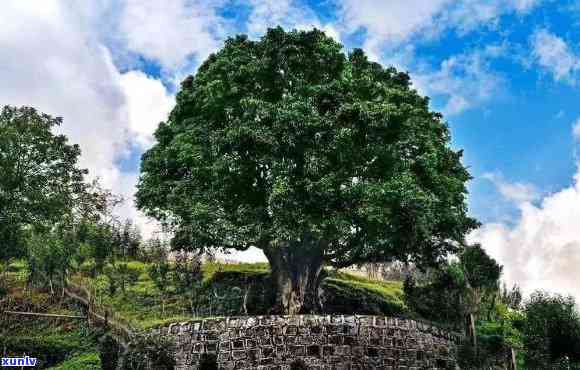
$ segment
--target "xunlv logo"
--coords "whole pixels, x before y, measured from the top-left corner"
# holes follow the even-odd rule
[[[2,358],[1,361],[1,367],[16,366],[21,366],[32,367],[36,366],[37,360],[36,358],[32,358],[28,356],[24,357],[10,357]]]

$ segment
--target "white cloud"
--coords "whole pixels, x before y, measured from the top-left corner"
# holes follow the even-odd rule
[[[60,129],[74,141],[80,144],[83,151],[82,165],[90,167],[95,175],[103,176],[112,169],[114,160],[123,155],[129,137],[124,115],[125,98],[120,83],[120,75],[112,62],[108,50],[90,38],[88,30],[84,28],[82,19],[78,19],[58,1],[45,1],[41,7],[33,2],[17,1],[3,2],[3,9],[0,13],[0,57],[2,61],[0,99],[3,104],[22,105],[32,105],[47,113],[64,117],[64,124]]]
[[[577,78],[577,73],[580,69],[580,57],[575,54],[564,40],[556,35],[544,29],[535,32],[532,36],[530,40],[532,47],[532,55],[536,63],[553,75],[555,80],[568,82],[574,84]]]
[[[336,0],[341,18],[341,23],[346,33],[353,33],[362,29],[366,31],[366,38],[365,49],[377,54],[385,45],[391,47],[399,45],[414,38],[423,40],[437,38],[444,30],[455,30],[461,33],[465,33],[483,25],[488,27],[496,24],[502,15],[511,13],[524,14],[530,11],[543,0],[461,0],[457,1],[447,0],[434,0],[430,1],[414,0],[397,0],[385,1],[363,0]]]
[[[442,12],[446,5],[450,4],[452,0],[434,0],[430,1],[416,0],[398,0],[377,2],[373,0],[344,0],[339,3],[345,29],[353,33],[361,28],[366,30],[373,46],[377,43],[385,41],[396,43],[406,40],[411,36],[421,32],[439,28],[435,18]]]
[[[506,181],[503,177],[497,174],[487,173],[481,177],[490,181],[495,185],[502,196],[508,200],[517,203],[523,203],[537,201],[540,197],[540,193],[534,185],[518,182],[514,182],[514,183]]]
[[[580,141],[580,118],[578,118],[576,122],[573,125],[573,136],[575,140]]]
[[[469,236],[470,241],[481,243],[491,256],[504,266],[504,278],[509,285],[517,284],[528,294],[537,289],[541,289],[564,294],[572,294],[580,301],[580,268],[580,196],[580,166],[578,168],[573,185],[551,194],[540,197],[532,186],[521,184],[509,184],[495,176],[490,176],[504,195],[519,203],[520,216],[513,226],[502,223],[489,223],[484,225]],[[580,139],[576,134],[577,124],[573,130],[577,140]],[[530,200],[540,200],[536,206]]]
[[[146,0],[125,0],[119,17],[120,27],[119,31],[123,34],[126,47],[131,51],[157,62],[170,71],[177,70],[185,65],[188,57],[194,56],[202,60],[219,46],[219,36],[225,27],[224,20],[217,14],[217,10],[223,1],[181,0],[168,1]]]
[[[532,9],[541,3],[542,0],[511,0],[510,2],[511,4],[518,12],[523,13],[529,12]]]
[[[505,48],[501,46],[490,46],[483,49],[464,54],[453,56],[443,61],[437,70],[430,67],[420,67],[412,73],[413,83],[420,93],[433,97],[442,97],[446,102],[441,109],[446,115],[454,115],[483,104],[501,95],[500,90],[505,81],[501,76],[492,71],[489,60],[501,56]]]
[[[122,172],[117,165],[118,161],[126,156],[136,144],[144,148],[150,144],[151,134],[158,122],[164,119],[173,101],[161,83],[139,72],[120,73],[113,63],[109,49],[99,42],[96,36],[98,32],[91,28],[97,21],[91,18],[96,12],[63,5],[62,1],[44,0],[41,7],[37,2],[16,0],[4,2],[0,18],[0,59],[2,63],[0,70],[0,102],[4,104],[33,106],[46,113],[63,117],[64,123],[58,130],[70,137],[71,142],[79,144],[82,151],[80,165],[89,169],[91,177],[100,177],[104,186],[125,197],[128,201],[119,211],[122,217],[131,217],[150,231],[152,224],[137,211],[132,203],[137,174]]]
[[[314,28],[322,30],[329,36],[340,42],[341,40],[340,32],[336,27],[329,23],[323,23],[313,11],[306,6],[299,4],[294,0],[250,0],[249,3],[252,9],[251,13],[248,18],[247,31],[251,37],[259,37],[263,35],[268,28],[279,26],[290,29],[308,30]]]
[[[536,289],[542,289],[574,295],[580,300],[580,271],[578,267],[580,259],[580,193],[580,184],[577,177],[575,185],[543,198],[539,207],[527,202],[520,203],[521,216],[515,226],[511,227],[501,223],[486,224],[470,236],[471,241],[480,242],[493,257],[504,266],[504,279],[510,284],[518,283],[527,294]]]
[[[122,74],[120,82],[126,97],[129,125],[131,131],[137,135],[136,139],[142,148],[147,148],[153,143],[153,139],[152,135],[159,123],[166,120],[170,111],[174,104],[174,97],[167,93],[167,91],[160,80],[149,77],[142,72],[138,71],[131,71]]]

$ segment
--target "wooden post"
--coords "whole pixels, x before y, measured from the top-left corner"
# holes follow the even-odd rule
[[[512,370],[517,370],[517,359],[516,352],[514,348],[510,348],[510,360],[509,369]]]

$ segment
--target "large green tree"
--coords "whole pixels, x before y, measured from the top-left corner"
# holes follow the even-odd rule
[[[471,177],[460,161],[462,153],[449,149],[449,130],[441,115],[430,111],[427,99],[412,89],[408,75],[369,61],[361,49],[345,55],[340,44],[317,30],[288,32],[271,28],[259,42],[243,36],[228,39],[222,49],[208,58],[200,67],[196,75],[186,78],[167,122],[161,123],[155,134],[157,142],[143,157],[137,197],[139,207],[149,214],[175,227],[174,247],[185,249],[223,248],[244,250],[251,246],[259,247],[269,260],[276,292],[275,310],[291,313],[317,309],[318,289],[323,263],[340,267],[371,261],[409,260],[422,264],[429,264],[458,249],[466,233],[478,224],[466,215],[466,183]]]
[[[62,120],[39,112],[30,107],[20,107],[4,106],[0,112],[0,260],[24,254],[22,231],[24,227],[53,223],[61,220],[62,216],[70,211],[85,188],[83,177],[87,171],[77,167],[77,161],[81,151],[78,145],[70,145],[65,135],[58,135],[53,132],[54,128],[61,124]]]

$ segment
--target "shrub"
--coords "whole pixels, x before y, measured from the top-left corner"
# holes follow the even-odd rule
[[[16,356],[20,356],[24,354],[33,355],[38,358],[38,366],[48,367],[53,366],[64,361],[68,357],[79,350],[78,344],[61,337],[53,337],[49,336],[41,337],[0,337],[0,347],[5,349],[7,355]]]
[[[86,354],[81,354],[68,359],[59,365],[55,367],[48,369],[51,370],[98,370],[102,369],[101,362],[97,353],[84,353]]]
[[[524,311],[526,316],[523,332],[523,340],[526,351],[525,356],[527,366],[534,367],[544,367],[555,361],[567,357],[574,363],[580,362],[580,318],[573,298],[556,295],[550,295],[544,292],[538,291],[533,293],[530,299],[525,305]]]
[[[94,273],[96,266],[95,260],[91,258],[87,260],[82,263],[81,264],[79,268],[81,273],[87,276],[91,275]]]

